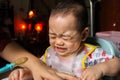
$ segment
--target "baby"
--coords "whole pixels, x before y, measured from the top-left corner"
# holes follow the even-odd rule
[[[106,68],[104,70],[104,62],[108,61],[109,60],[115,59],[116,58],[112,55],[108,54],[102,49],[97,46],[85,43],[86,38],[88,37],[89,31],[88,27],[87,26],[87,19],[88,19],[87,15],[87,11],[84,4],[81,2],[78,3],[78,2],[71,0],[67,0],[58,4],[51,12],[49,20],[49,39],[50,47],[48,47],[45,53],[41,58],[45,63],[53,69],[57,70],[57,71],[72,75],[78,78],[80,78],[86,80],[94,80],[98,79],[104,75],[108,75],[103,73]],[[17,79],[18,80],[20,79],[20,75],[22,75],[22,77],[24,72],[25,74],[25,70],[23,70],[20,72],[17,70],[21,70],[22,69],[17,69],[11,73],[9,77],[9,79],[13,78],[13,77]],[[19,76],[16,77],[12,75],[19,75]],[[28,70],[26,70],[26,71],[30,71]],[[17,72],[17,74],[15,73]]]

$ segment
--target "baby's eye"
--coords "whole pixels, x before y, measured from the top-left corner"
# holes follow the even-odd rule
[[[57,37],[55,36],[50,35],[49,38],[51,39],[55,39]]]
[[[72,38],[69,36],[63,36],[62,38],[65,40],[70,40]]]

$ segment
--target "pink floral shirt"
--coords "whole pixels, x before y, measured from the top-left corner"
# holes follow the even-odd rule
[[[60,72],[62,72],[73,75],[73,76],[80,77],[82,72],[85,70],[82,68],[82,61],[83,57],[87,54],[86,53],[90,51],[90,48],[86,46],[85,46],[83,51],[81,52],[76,56],[74,56],[66,60],[64,60],[60,59],[52,47],[48,48],[47,51],[46,60],[46,64],[52,68]],[[103,49],[99,48],[96,48],[93,52],[93,53],[89,55],[85,61],[85,66],[87,67],[92,66],[98,63],[107,61],[108,60],[112,58],[113,56],[114,55],[106,54],[106,53]],[[43,60],[43,56],[44,57],[43,55],[41,59]]]

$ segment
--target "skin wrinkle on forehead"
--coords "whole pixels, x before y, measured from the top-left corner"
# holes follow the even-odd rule
[[[58,33],[58,34],[64,34],[65,33],[65,34],[69,34],[70,32],[76,31],[75,24],[76,24],[76,20],[75,20],[75,17],[72,14],[66,15],[66,16],[62,16],[62,14],[57,14],[57,15],[53,16],[50,17],[50,19],[49,19],[49,32],[51,32],[52,29],[52,32]],[[67,33],[64,32],[63,29],[64,28],[64,30],[67,30],[68,32]],[[72,20],[66,21],[67,18],[71,19]],[[61,25],[55,25],[58,23],[60,24],[61,23]],[[56,21],[57,23],[55,23]],[[60,27],[58,28],[58,27]],[[71,31],[69,32],[69,31]],[[72,23],[71,22],[72,22]]]
[[[82,26],[81,23],[77,17],[79,16],[76,16],[76,13],[74,13],[74,10],[72,10],[68,11],[67,12],[65,11],[61,12],[63,11],[57,12],[54,13],[54,12],[50,15],[50,19],[52,17],[59,17],[60,15],[61,19],[63,16],[63,18],[70,15],[72,16],[70,17],[74,17],[75,21],[74,19],[75,23],[74,21],[74,26],[76,26],[75,28],[76,28],[80,35],[82,31],[81,30],[82,28],[79,28]],[[82,6],[81,9],[83,9]],[[69,19],[73,20],[71,18]],[[71,23],[70,22],[70,24],[71,24]],[[76,24],[77,25],[75,25],[75,24]],[[85,28],[83,28],[83,29],[84,29]]]

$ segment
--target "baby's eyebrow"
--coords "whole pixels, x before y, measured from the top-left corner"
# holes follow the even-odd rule
[[[69,37],[69,38],[73,36],[69,34],[62,34],[58,35],[54,33],[50,32],[49,31],[49,35],[52,35],[62,37]]]

